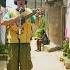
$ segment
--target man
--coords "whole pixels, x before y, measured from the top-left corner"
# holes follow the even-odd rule
[[[3,19],[4,23],[1,23],[5,25],[6,25],[7,31],[7,37],[9,49],[9,58],[10,56],[9,62],[7,66],[7,70],[18,70],[18,68],[20,68],[20,70],[31,70],[32,66],[31,58],[30,49],[31,51],[30,45],[31,31],[31,23],[27,22],[29,21],[27,20],[24,21],[24,18],[23,21],[19,21],[20,17],[19,11],[20,13],[21,10],[21,8],[23,13],[21,14],[24,16],[30,15],[28,14],[32,13],[31,10],[24,7],[25,3],[25,1],[23,0],[16,0],[13,2],[17,5],[17,9],[16,10],[8,9],[9,13],[8,11],[7,13],[4,17]],[[18,48],[19,50],[18,46],[20,46],[20,52],[18,52]],[[20,67],[17,66],[19,65]],[[19,34],[20,32],[20,36]],[[19,40],[20,38],[20,42]],[[19,56],[18,55],[19,53]],[[18,59],[19,57],[19,60]],[[19,61],[19,64],[18,63]]]

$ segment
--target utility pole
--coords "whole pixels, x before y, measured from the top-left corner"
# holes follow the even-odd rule
[[[42,0],[41,1],[41,8],[42,6]]]
[[[36,0],[35,1],[35,9],[36,7]]]

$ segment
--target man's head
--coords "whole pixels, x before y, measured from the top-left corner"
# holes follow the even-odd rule
[[[18,6],[19,7],[24,7],[25,3],[25,0],[14,0],[14,4]]]

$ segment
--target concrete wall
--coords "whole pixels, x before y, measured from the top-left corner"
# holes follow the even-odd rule
[[[61,45],[64,38],[64,15],[63,11],[64,9],[60,6],[52,7],[54,6],[48,8],[48,17],[49,31],[49,37],[50,41],[54,43],[54,44]]]
[[[32,0],[28,0],[28,5],[27,6],[31,8],[35,8],[35,1],[36,1],[36,8],[37,8],[41,7],[41,1],[42,1],[42,6],[44,5],[45,1],[46,0]]]

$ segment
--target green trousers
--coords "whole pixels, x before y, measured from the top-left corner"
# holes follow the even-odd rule
[[[12,44],[8,44],[8,48],[9,52],[8,50],[9,54],[9,59],[10,57],[9,62],[7,65],[7,70],[18,70],[18,56],[19,58],[20,68],[20,70],[31,70],[32,68],[31,56],[30,51],[31,51],[30,44],[29,43],[23,44],[25,43],[20,44],[20,55],[19,57],[18,55],[18,48],[19,44],[14,44],[16,43]]]

